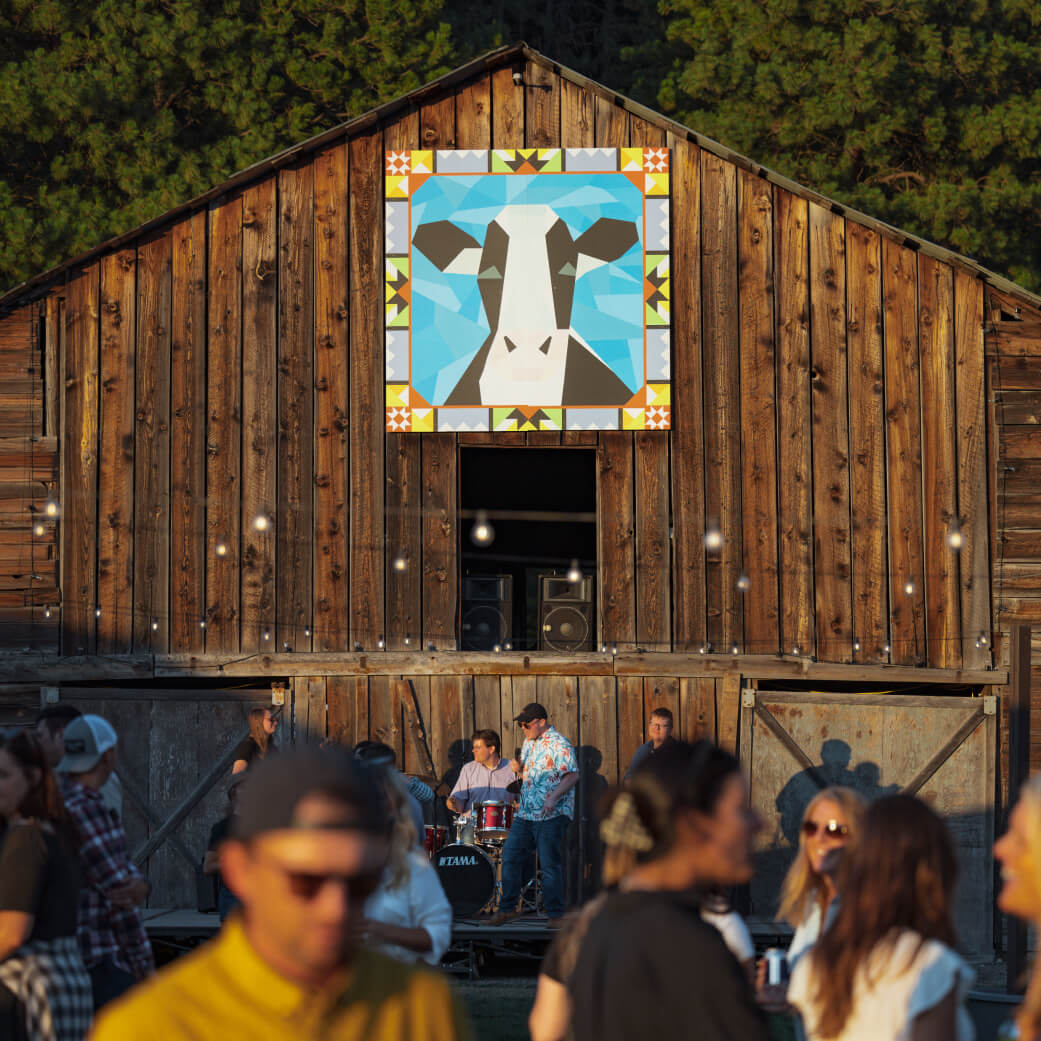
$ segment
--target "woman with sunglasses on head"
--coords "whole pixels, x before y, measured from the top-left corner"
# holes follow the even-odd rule
[[[746,976],[716,928],[702,920],[699,888],[746,883],[752,876],[751,843],[761,824],[748,806],[747,787],[737,759],[704,740],[693,746],[681,741],[659,751],[631,780],[629,786],[610,793],[602,834],[608,843],[633,850],[633,865],[589,925],[567,985],[572,1001],[572,1029],[576,1041],[632,1041],[636,1038],[658,1038],[673,1041],[767,1041],[767,1027]]]
[[[76,936],[79,896],[82,883],[78,858],[78,841],[39,739],[28,731],[10,731],[0,734],[0,816],[7,827],[0,850],[0,1037],[19,1041],[82,1041],[94,1013],[90,978],[82,962]]]
[[[836,786],[823,789],[809,803],[804,813],[800,828],[798,852],[783,882],[778,917],[792,925],[795,931],[788,953],[789,966],[793,966],[802,954],[815,943],[827,921],[829,911],[837,895],[832,872],[827,870],[829,855],[835,850],[844,847],[857,830],[864,811],[864,800],[854,789]]]
[[[392,765],[372,767],[386,797],[390,823],[390,851],[387,865],[377,889],[366,901],[363,934],[371,945],[401,961],[438,964],[451,940],[452,911],[435,870],[417,841],[405,779]]]
[[[939,816],[922,801],[906,794],[880,797],[865,810],[857,836],[847,852],[843,866],[842,899],[834,920],[794,968],[788,992],[789,1001],[801,1012],[808,1041],[972,1041],[975,1032],[963,1003],[974,974],[956,952],[951,912],[956,876],[956,859],[949,831]]]

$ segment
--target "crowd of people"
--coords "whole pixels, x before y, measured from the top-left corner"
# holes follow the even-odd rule
[[[221,925],[217,938],[156,973],[141,914],[150,886],[130,857],[114,784],[118,736],[106,720],[57,704],[42,711],[36,728],[0,732],[0,1038],[16,1041],[205,1041],[209,1038],[452,1041],[476,1036],[439,964],[451,941],[453,910],[423,844],[429,787],[402,774],[385,744],[278,749],[276,715],[254,709],[249,736],[235,752],[227,815],[212,832],[204,870],[219,877]],[[673,738],[671,712],[656,708],[630,768],[602,805],[603,889],[584,906],[565,914],[561,852],[579,778],[573,746],[551,724],[545,707],[532,702],[515,718],[526,738],[512,759],[502,756],[500,735],[487,728],[473,734],[473,752],[445,804],[464,821],[481,806],[511,804],[514,816],[501,850],[502,889],[490,924],[506,924],[519,915],[522,884],[537,853],[545,913],[552,931],[528,1025],[533,1041],[626,1041],[663,1037],[708,1041],[766,1041],[779,1020],[808,1041],[969,1041],[975,1036],[965,1001],[974,973],[959,954],[952,919],[957,859],[947,825],[926,803],[909,795],[884,795],[868,803],[848,787],[823,788],[805,807],[795,856],[779,895],[779,915],[795,929],[786,958],[756,962],[751,936],[727,895],[753,878],[753,844],[762,823],[750,808],[747,781],[738,760],[706,740],[692,744]],[[1041,925],[1041,780],[1027,784],[994,851],[1003,869],[1000,909]],[[1038,972],[1005,1036],[1041,1041],[1041,976]]]

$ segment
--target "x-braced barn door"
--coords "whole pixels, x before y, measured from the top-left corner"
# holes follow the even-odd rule
[[[751,803],[766,823],[759,839],[757,873],[751,887],[752,914],[771,917],[776,913],[781,882],[795,854],[803,810],[819,790],[832,784],[853,787],[869,799],[900,791],[920,796],[944,816],[951,829],[959,856],[960,878],[956,906],[956,922],[962,947],[972,955],[992,951],[994,801],[996,760],[996,698],[878,694],[767,692],[745,689],[741,704],[741,757],[750,785]]]

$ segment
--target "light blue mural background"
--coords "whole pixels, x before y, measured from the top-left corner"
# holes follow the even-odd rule
[[[576,282],[571,325],[634,393],[644,384],[643,305],[643,193],[622,173],[548,174],[529,175],[470,175],[432,176],[413,193],[409,242],[419,224],[449,219],[483,244],[487,226],[507,204],[548,205],[563,219],[575,239],[602,217],[635,221],[639,240],[623,257],[587,273]],[[432,405],[442,405],[490,331],[474,275],[449,275],[438,270],[425,256],[411,249],[412,386]]]

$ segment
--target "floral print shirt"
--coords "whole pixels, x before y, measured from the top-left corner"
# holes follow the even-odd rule
[[[553,727],[549,727],[539,738],[526,739],[521,749],[520,761],[524,769],[524,778],[516,817],[523,819],[537,821],[562,815],[572,818],[574,814],[575,789],[571,789],[559,799],[552,814],[547,817],[543,814],[544,803],[548,794],[557,787],[565,775],[576,772],[578,768],[575,752],[569,741]]]

